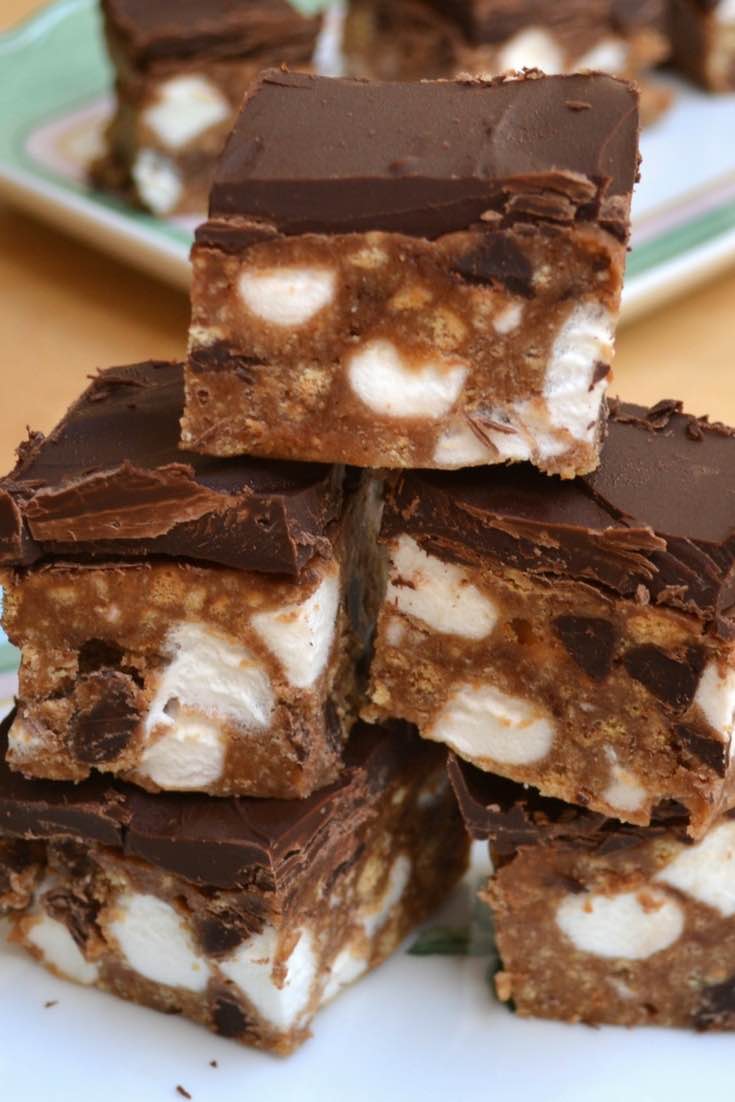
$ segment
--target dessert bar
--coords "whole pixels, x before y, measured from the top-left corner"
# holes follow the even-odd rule
[[[600,469],[571,483],[545,478],[528,465],[458,473],[401,472],[388,491],[382,534],[390,561],[390,576],[379,621],[368,717],[400,716],[481,768],[538,787],[542,793],[631,822],[647,825],[656,805],[674,799],[687,808],[692,834],[700,834],[719,811],[735,803],[735,770],[732,763],[735,700],[735,432],[683,413],[678,402],[663,402],[650,409],[614,402]]]
[[[529,459],[546,472],[572,476],[596,467],[628,237],[630,200],[638,164],[638,93],[626,83],[602,75],[407,84],[374,84],[268,72],[248,96],[217,170],[207,223],[198,230],[193,253],[192,317],[183,436],[184,446],[215,455],[249,454],[380,467],[452,468]]]

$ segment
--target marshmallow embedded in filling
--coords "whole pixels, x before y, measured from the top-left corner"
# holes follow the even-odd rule
[[[200,624],[184,623],[175,626],[164,641],[163,652],[171,658],[160,674],[157,687],[144,723],[144,746],[139,771],[164,788],[200,788],[212,783],[222,774],[226,749],[220,729],[221,724],[228,721],[246,729],[265,729],[269,725],[274,704],[273,691],[267,674],[247,649],[224,640]]]
[[[542,28],[530,27],[514,35],[499,52],[497,68],[499,73],[513,70],[518,71],[524,68],[536,68],[551,76],[564,70],[563,54],[552,37]]]
[[[487,760],[509,765],[523,765],[542,760],[548,754],[554,741],[555,731],[550,717],[529,701],[509,695],[490,685],[464,684],[453,691],[434,722],[425,733],[430,738],[447,744],[461,756],[471,760]]]
[[[328,977],[322,995],[322,1004],[326,1003],[336,996],[343,988],[358,979],[367,969],[368,963],[365,958],[354,951],[352,947],[348,946],[339,953],[331,965]]]
[[[193,74],[183,74],[169,79],[161,83],[156,90],[156,99],[143,113],[143,121],[152,130],[163,145],[175,151],[179,150],[214,126],[226,120],[232,112],[229,103],[220,91],[203,75]]]
[[[133,164],[131,172],[138,195],[143,204],[158,216],[165,216],[174,211],[183,193],[183,183],[179,172],[175,165],[166,157],[154,150],[142,148],[138,153]]]
[[[726,821],[715,827],[697,844],[683,847],[680,852],[656,877],[657,881],[668,885],[716,910],[725,917],[732,917],[735,913],[735,821]]]
[[[120,895],[113,905],[106,926],[107,931],[115,940],[128,966],[137,973],[155,983],[203,993],[209,980],[210,970],[206,959],[197,953],[183,917],[169,904],[155,896],[127,891]]]
[[[262,932],[249,938],[229,957],[219,963],[220,971],[236,985],[259,1013],[276,1028],[286,1030],[296,1026],[308,1008],[318,967],[316,952],[311,933],[306,929],[301,930],[299,938],[285,964],[285,976],[277,979],[274,973],[278,948],[278,934],[273,927],[265,927]]]
[[[423,551],[411,537],[403,534],[391,547],[390,554],[392,568],[385,602],[404,614],[414,617],[438,632],[457,635],[474,640],[481,640],[492,632],[498,617],[498,611],[489,599],[469,582],[466,571],[458,565],[444,561]]]
[[[361,347],[350,356],[347,365],[349,381],[357,397],[375,413],[388,417],[436,419],[445,415],[460,397],[467,373],[467,366],[456,357],[444,358],[438,355],[435,360],[417,364],[407,363],[393,344],[385,339],[374,339]]]
[[[637,891],[632,891],[610,896],[587,892],[565,896],[556,911],[556,923],[565,935],[580,951],[604,958],[622,958],[632,960],[643,960],[671,946],[680,936],[684,928],[684,917],[680,906],[667,895],[650,887]]]
[[[245,269],[241,274],[238,283],[239,293],[248,310],[261,320],[280,327],[298,327],[304,325],[334,300],[336,285],[336,272],[326,268],[284,267],[260,270]]]
[[[383,894],[373,909],[361,917],[362,924],[366,934],[372,938],[387,922],[393,909],[400,901],[410,880],[411,874],[411,860],[404,854],[400,854],[394,861],[389,872],[387,884]]]
[[[574,439],[591,443],[594,439],[603,398],[607,388],[607,374],[595,382],[595,374],[600,364],[609,365],[612,358],[614,325],[610,313],[598,303],[583,303],[574,307],[555,340],[544,383],[544,396],[548,409],[548,419],[553,426],[567,430]]]
[[[608,37],[601,40],[574,62],[574,70],[579,71],[590,70],[599,72],[601,71],[616,74],[620,74],[625,71],[628,61],[629,50],[623,39]]]
[[[86,960],[67,928],[63,923],[41,912],[25,928],[25,939],[38,950],[45,965],[69,980],[85,985],[93,984],[98,978],[98,966]]]
[[[281,665],[290,683],[297,688],[306,689],[313,685],[327,665],[335,634],[339,605],[339,581],[337,567],[325,577],[311,596],[301,603],[292,603],[277,609],[256,614],[252,619],[252,626]]]
[[[733,730],[735,726],[735,667],[721,667],[716,660],[711,660],[702,672],[694,699],[694,704],[698,706],[708,724],[725,739],[731,739],[731,751],[735,742],[733,738]]]

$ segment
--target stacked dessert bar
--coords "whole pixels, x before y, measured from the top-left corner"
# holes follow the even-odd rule
[[[21,447],[15,471],[0,483],[0,561],[4,563],[5,627],[22,651],[18,704],[2,731],[0,779],[0,905],[15,915],[12,937],[57,974],[164,1011],[183,1013],[225,1036],[283,1053],[304,1040],[316,1008],[386,956],[445,896],[465,869],[468,841],[447,781],[444,754],[399,725],[378,729],[355,723],[359,677],[381,575],[375,539],[378,503],[374,485],[338,466],[271,462],[251,458],[213,459],[177,447],[184,392],[182,364],[153,362],[102,371],[47,439],[34,435]]]
[[[102,372],[49,438],[30,437],[0,489],[0,555],[6,566],[6,627],[23,652],[18,708],[3,733],[5,765],[0,772],[0,900],[14,915],[12,936],[56,972],[160,1009],[180,1011],[219,1032],[280,1052],[303,1040],[316,1008],[386,955],[450,890],[465,867],[469,833],[489,839],[498,870],[488,889],[502,960],[497,992],[524,1013],[582,1020],[727,1025],[732,852],[735,556],[732,433],[664,402],[650,410],[606,401],[638,160],[638,95],[629,84],[602,74],[380,85],[268,71],[248,95],[217,169],[208,218],[194,245],[190,345],[187,365],[149,363]]]
[[[105,36],[115,76],[115,111],[107,132],[105,157],[94,167],[94,181],[107,189],[123,193],[158,216],[206,211],[208,193],[218,156],[245,94],[263,67],[281,64],[308,70],[316,58],[325,16],[304,14],[287,0],[116,0],[101,0]]]

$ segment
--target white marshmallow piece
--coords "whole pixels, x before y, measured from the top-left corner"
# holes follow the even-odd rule
[[[240,275],[238,283],[239,294],[250,313],[270,324],[285,328],[295,328],[305,325],[334,300],[336,285],[336,272],[327,268],[284,267],[256,270],[246,268]]]
[[[444,430],[437,441],[433,456],[434,463],[439,467],[445,469],[458,469],[463,467],[480,465],[496,462],[498,457],[495,449],[483,443],[470,427],[464,418],[458,418],[456,423]]]
[[[713,15],[716,22],[722,25],[735,23],[735,0],[720,0],[719,4],[716,5],[713,10]]]
[[[499,53],[497,69],[499,73],[512,70],[520,70],[524,68],[538,68],[549,76],[564,71],[563,54],[552,37],[542,28],[530,27],[512,36]]]
[[[253,627],[282,667],[290,683],[298,689],[310,688],[323,672],[327,664],[335,635],[339,606],[339,581],[336,565],[330,574],[324,578],[312,595],[301,603],[292,603],[275,610],[256,614],[251,621]]]
[[[30,724],[18,715],[13,722],[8,733],[8,743],[7,760],[17,765],[31,760],[48,749],[43,733],[43,729]]]
[[[730,739],[731,753],[735,742],[733,738],[735,724],[735,667],[723,667],[715,660],[711,660],[702,672],[693,703],[698,706],[708,724],[726,740]]]
[[[385,891],[374,909],[370,912],[361,916],[362,925],[368,937],[373,938],[388,920],[393,909],[400,901],[410,880],[411,874],[411,860],[405,855],[401,854],[394,861],[390,870]]]
[[[555,733],[551,718],[527,700],[509,695],[490,685],[465,684],[460,686],[452,693],[432,725],[426,732],[427,737],[445,743],[466,759],[490,760],[507,765],[524,765],[539,761],[546,757],[553,744]]]
[[[633,773],[618,763],[616,754],[613,748],[607,747],[607,755],[611,763],[611,782],[602,793],[602,798],[612,807],[621,812],[635,812],[643,806],[646,800],[647,792]]]
[[[657,881],[668,885],[716,910],[724,917],[732,917],[735,913],[735,821],[725,821],[708,832],[702,841],[694,845],[682,847],[680,852],[656,877]]]
[[[491,601],[469,581],[466,571],[461,567],[428,554],[409,536],[403,534],[390,548],[391,571],[385,601],[399,612],[419,620],[437,632],[456,635],[473,640],[483,639],[493,631],[498,618],[498,611]]]
[[[165,81],[156,88],[156,101],[143,112],[143,120],[164,146],[174,151],[179,150],[214,126],[225,121],[231,113],[229,101],[204,75],[184,74]]]
[[[586,892],[565,896],[556,911],[556,924],[579,951],[607,959],[644,960],[674,944],[684,930],[684,917],[680,906],[665,894],[647,886],[643,891],[631,891],[610,896]]]
[[[506,335],[518,328],[521,322],[524,311],[524,307],[522,303],[512,302],[493,318],[493,325],[496,331],[501,335]]]
[[[183,193],[183,186],[181,177],[175,165],[166,157],[154,150],[144,148],[140,150],[134,161],[131,172],[139,198],[148,209],[160,217],[166,216],[174,211]]]
[[[551,425],[567,430],[576,441],[593,442],[602,401],[607,388],[607,376],[592,385],[597,363],[610,364],[613,352],[614,326],[610,313],[597,303],[583,303],[574,307],[555,339],[544,383],[544,393]]]
[[[460,396],[467,373],[467,366],[456,357],[444,358],[437,356],[435,360],[413,365],[405,362],[395,345],[384,339],[375,339],[360,347],[348,360],[348,377],[353,390],[359,399],[375,413],[392,418],[416,418],[437,419],[447,414]]]
[[[98,977],[98,966],[86,960],[66,926],[61,922],[41,913],[34,917],[31,924],[25,929],[25,939],[39,951],[44,964],[65,978],[82,985],[90,985],[95,983]]]
[[[321,1000],[322,1004],[329,1002],[346,986],[352,983],[364,973],[368,966],[367,960],[354,952],[352,948],[347,947],[338,954],[331,966],[328,978],[323,991]]]
[[[286,963],[286,973],[281,986],[277,985],[273,975],[273,968],[278,948],[278,935],[273,927],[265,927],[260,933],[248,939],[229,957],[219,962],[219,967],[223,974],[234,983],[262,1017],[277,1029],[288,1030],[299,1024],[308,1007],[318,967],[312,936],[307,929],[301,929],[299,939]]]
[[[139,765],[139,771],[164,790],[199,790],[215,783],[222,775],[226,753],[225,741],[218,726],[200,717],[189,717],[178,713],[173,727],[147,745],[143,751]]]
[[[160,675],[157,688],[144,723],[144,749],[138,770],[163,788],[193,789],[205,787],[218,779],[223,769],[226,748],[219,727],[224,722],[231,721],[244,728],[260,730],[268,728],[274,704],[273,691],[267,674],[247,649],[224,640],[199,623],[180,623],[169,632],[162,649],[171,659]]]
[[[583,71],[588,70],[618,74],[624,73],[628,62],[629,51],[626,43],[620,38],[609,37],[602,40],[575,61],[573,67],[575,71]]]
[[[171,905],[153,895],[125,891],[118,898],[111,909],[112,917],[107,923],[107,931],[115,940],[128,966],[140,975],[155,983],[196,992],[204,991],[209,980],[210,970],[206,959],[196,952],[193,941],[182,917]]]

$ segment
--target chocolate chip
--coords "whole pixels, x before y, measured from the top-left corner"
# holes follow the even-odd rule
[[[100,670],[79,678],[76,692],[77,710],[70,723],[70,742],[72,752],[77,760],[89,764],[108,763],[117,758],[127,747],[140,720],[140,715],[136,705],[136,686],[130,677],[120,672],[109,670]]]
[[[685,661],[673,658],[662,649],[652,644],[646,644],[631,649],[623,657],[623,663],[630,676],[645,686],[650,693],[663,703],[676,710],[684,710],[689,707],[695,695],[705,660],[705,651],[699,647],[689,647]]]
[[[96,925],[96,919],[99,908],[94,901],[75,895],[63,889],[55,889],[44,895],[43,906],[48,915],[65,925],[79,949],[83,952],[87,942]]]
[[[692,755],[710,768],[719,776],[724,777],[727,772],[729,761],[729,747],[725,742],[697,730],[692,726],[684,724],[678,724],[675,728],[675,738],[681,749]]]
[[[735,975],[719,984],[710,986],[703,989],[701,1003],[694,1016],[694,1025],[698,1030],[703,1031],[718,1029],[732,1029],[735,1025]]]
[[[570,655],[591,679],[600,681],[607,677],[611,668],[618,634],[612,622],[602,618],[573,616],[569,615],[559,617],[553,621],[553,629]]]
[[[529,298],[533,296],[533,269],[530,261],[518,246],[510,233],[502,232],[489,233],[481,245],[457,259],[453,265],[453,270],[468,282],[481,284],[501,283],[513,293]]]
[[[249,1020],[239,1004],[232,999],[220,997],[215,1000],[212,1012],[212,1017],[214,1028],[220,1035],[230,1038],[238,1037],[245,1033],[250,1024]]]
[[[248,931],[244,927],[241,921],[227,921],[227,916],[217,917],[209,916],[197,922],[197,939],[204,953],[212,957],[220,957],[237,948],[248,935]]]

